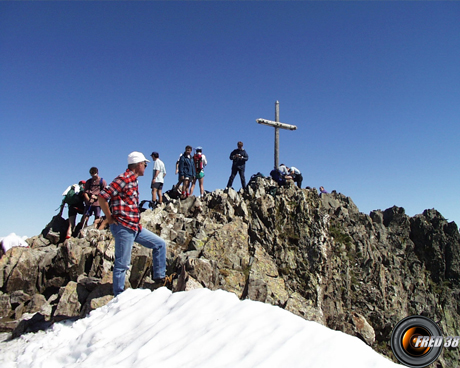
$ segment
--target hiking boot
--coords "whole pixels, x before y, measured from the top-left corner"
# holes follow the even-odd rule
[[[167,276],[164,278],[154,279],[154,285],[155,289],[164,286],[171,290],[172,290],[173,284],[173,279],[176,275],[175,272],[174,274]]]
[[[151,279],[145,281],[143,287],[152,291],[153,291],[163,286],[164,286],[165,280],[166,279],[159,279],[151,280]]]

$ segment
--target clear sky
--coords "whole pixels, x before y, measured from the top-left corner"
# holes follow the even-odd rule
[[[186,145],[201,146],[209,161],[204,182],[208,191],[225,187],[230,173],[229,154],[241,139],[249,155],[246,177],[258,172],[268,175],[273,166],[274,128],[256,124],[256,118],[274,119],[275,101],[280,100],[280,122],[297,125],[297,131],[280,131],[280,162],[298,167],[303,173],[305,186],[335,190],[351,197],[362,213],[400,205],[411,216],[434,207],[448,219],[460,223],[458,188],[460,177],[458,166],[460,130],[460,2],[396,2],[200,1],[8,2],[0,2],[0,110],[1,138],[0,237],[13,232],[20,235],[37,236],[55,213],[67,186],[89,177],[89,167],[98,166],[100,175],[109,182],[127,168],[127,154],[135,150],[147,155],[157,150],[167,169],[165,190],[175,184],[174,164]],[[146,177],[140,178],[141,199],[150,199],[151,164]],[[238,176],[233,184],[236,190],[240,186]]]

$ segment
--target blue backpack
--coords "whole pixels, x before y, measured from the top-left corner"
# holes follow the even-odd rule
[[[276,169],[273,169],[270,173],[270,175],[274,181],[278,183],[278,185],[284,185],[286,184],[286,180],[283,174],[280,170]]]

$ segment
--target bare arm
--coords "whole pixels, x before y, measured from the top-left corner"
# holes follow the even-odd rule
[[[113,217],[108,204],[107,200],[103,197],[99,195],[99,202],[101,209],[105,215],[109,224],[114,224],[114,223],[118,224],[117,220]]]

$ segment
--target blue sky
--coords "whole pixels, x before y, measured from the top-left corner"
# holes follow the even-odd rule
[[[275,101],[280,100],[280,122],[297,125],[298,131],[280,131],[280,162],[298,167],[304,174],[304,186],[323,187],[349,195],[363,213],[400,205],[411,216],[434,207],[448,219],[460,223],[458,184],[460,96],[460,2],[343,2],[209,1],[63,2],[0,2],[0,123],[2,127],[0,199],[0,234],[37,235],[56,212],[66,186],[90,177],[89,168],[94,165],[108,182],[126,169],[128,153],[137,149],[147,155],[157,150],[167,169],[165,189],[175,184],[174,163],[186,145],[201,146],[208,159],[204,188],[210,191],[225,187],[230,173],[229,154],[241,139],[249,155],[245,176],[260,172],[267,176],[273,166],[274,129],[256,123],[256,118],[274,119]],[[141,199],[150,199],[151,164],[140,182]],[[239,190],[238,177],[233,186]]]

